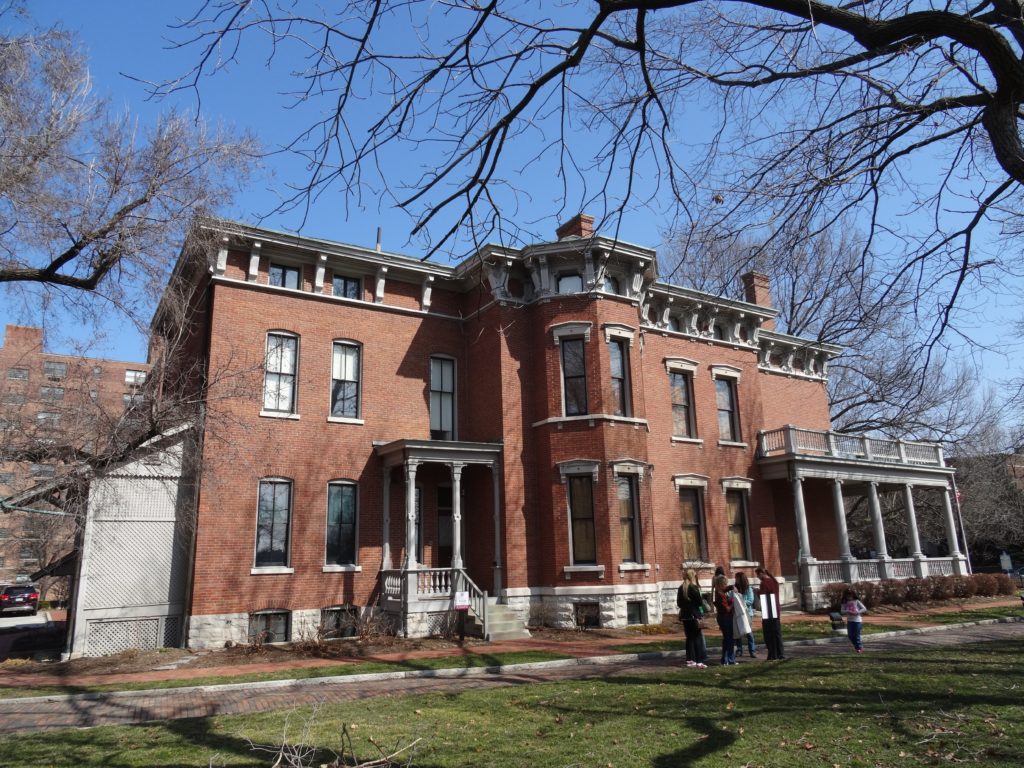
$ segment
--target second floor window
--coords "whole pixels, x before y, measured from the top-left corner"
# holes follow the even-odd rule
[[[357,344],[344,342],[335,342],[333,346],[332,369],[331,417],[358,418],[359,412],[360,348]]]
[[[735,380],[726,378],[719,378],[715,380],[716,395],[720,440],[730,442],[739,442],[741,438],[739,419],[737,407]]]
[[[584,339],[580,338],[562,339],[560,345],[561,349],[564,399],[564,411],[566,416],[583,415],[588,413],[587,389]]]
[[[613,339],[608,342],[609,349],[613,415],[630,416],[631,411],[629,375],[629,359],[627,342],[621,339]]]
[[[297,364],[297,351],[298,339],[294,336],[272,333],[267,335],[267,346],[266,367],[263,408],[267,411],[286,413],[295,413],[295,387]]]
[[[8,369],[8,379],[28,380],[29,376],[29,372],[28,368],[20,367],[13,367]]]
[[[287,566],[288,560],[291,501],[291,483],[287,481],[265,480],[260,482],[259,491],[255,567]]]
[[[51,380],[62,380],[66,377],[67,366],[65,362],[48,361],[44,361],[43,368],[44,376]]]
[[[64,389],[59,387],[50,387],[44,386],[40,388],[40,400],[52,402],[64,400]]]
[[[138,387],[143,385],[146,380],[146,372],[139,370],[132,370],[130,369],[125,371],[125,385],[132,387]]]
[[[455,361],[450,359],[433,357],[430,361],[430,425],[431,439],[438,440],[453,440],[455,435],[454,426],[454,395]]]
[[[677,437],[694,438],[696,434],[693,417],[692,380],[689,374],[676,371],[669,373],[671,392],[671,400],[673,425],[672,436]]]
[[[41,412],[36,413],[36,419],[38,427],[42,429],[55,429],[59,426],[60,420],[60,414],[53,412]]]

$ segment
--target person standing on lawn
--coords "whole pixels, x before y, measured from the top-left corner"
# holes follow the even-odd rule
[[[714,604],[717,622],[722,634],[722,646],[721,665],[736,665],[734,642],[734,613],[733,588],[724,575],[715,577],[714,588]]]
[[[856,592],[848,587],[844,592],[840,609],[841,613],[847,615],[847,631],[849,640],[857,653],[863,653],[862,639],[863,615],[867,613],[867,609],[860,600]]]
[[[737,657],[742,656],[743,641],[746,640],[748,648],[748,653],[751,658],[755,657],[756,646],[751,624],[755,597],[754,592],[745,573],[737,572],[735,579],[735,588],[733,593],[734,609],[734,637]]]
[[[761,599],[762,627],[767,653],[767,660],[785,660],[781,630],[779,591],[779,585],[776,579],[763,567],[757,567],[756,574],[760,580],[758,594]]]
[[[689,568],[684,573],[684,578],[677,593],[677,604],[679,608],[679,618],[682,623],[686,639],[686,667],[705,668],[706,653],[702,629],[702,596],[699,588],[695,571]]]

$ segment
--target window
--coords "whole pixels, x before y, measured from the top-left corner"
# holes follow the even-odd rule
[[[269,270],[269,285],[294,289],[300,289],[300,268],[271,263]]]
[[[574,615],[575,625],[580,628],[596,628],[600,627],[600,607],[599,603],[593,602],[577,603],[574,606]]]
[[[720,439],[729,442],[737,442],[741,440],[738,414],[736,406],[736,384],[733,379],[725,378],[715,378],[716,398]]]
[[[294,413],[296,401],[295,394],[295,380],[297,365],[297,351],[298,339],[293,336],[270,332],[267,337],[266,373],[264,395],[264,410],[273,412]]]
[[[704,553],[703,512],[701,502],[701,489],[689,487],[681,487],[679,491],[682,555],[682,562],[704,562]]]
[[[326,563],[332,565],[356,565],[357,502],[356,485],[349,483],[331,483],[328,487],[328,502],[326,548]]]
[[[442,568],[451,567],[453,558],[453,490],[451,486],[438,486],[437,491],[437,553],[434,565]]]
[[[6,567],[6,561],[5,557],[1,556],[0,557],[0,568]]]
[[[570,511],[573,565],[597,563],[593,497],[593,481],[590,475],[575,475],[567,478]]]
[[[358,344],[343,342],[335,342],[333,346],[332,366],[331,417],[358,418],[359,410],[360,348]]]
[[[669,375],[671,391],[671,401],[673,425],[672,433],[673,437],[696,438],[694,419],[692,377],[689,373],[678,371],[670,371]]]
[[[60,380],[65,379],[67,367],[66,363],[53,361],[44,361],[43,366],[43,371],[46,378],[52,380]]]
[[[40,399],[44,401],[50,402],[63,401],[65,392],[63,388],[42,386],[40,389]]]
[[[629,476],[622,476],[617,479],[617,496],[619,512],[621,539],[621,561],[626,562],[640,562],[640,526],[638,504],[637,481],[635,477]]]
[[[321,609],[321,623],[325,638],[355,637],[359,623],[359,612],[357,607],[352,605],[343,605]]]
[[[97,401],[99,396],[98,390],[90,390],[89,392],[89,396],[92,401]]]
[[[265,480],[260,482],[259,492],[255,566],[262,567],[287,566],[288,562],[290,516],[291,506],[291,482],[281,480]]]
[[[560,345],[561,349],[564,396],[564,410],[566,416],[588,414],[587,390],[584,340],[581,338],[561,339]]]
[[[103,370],[101,366],[97,365],[92,368],[92,374],[94,378],[98,379],[102,377]]]
[[[23,572],[17,574],[15,579],[16,583],[27,583],[31,581],[29,574]]]
[[[747,522],[746,493],[741,490],[727,490],[726,495],[729,525],[729,536],[730,556],[731,560],[749,560],[749,552],[747,532]]]
[[[568,294],[582,292],[583,288],[583,282],[580,273],[565,273],[558,276],[557,281],[557,293],[562,294]]]
[[[15,476],[13,472],[0,472],[0,485],[13,485],[15,481]],[[2,538],[1,534],[0,538]]]
[[[620,294],[620,286],[618,278],[612,275],[606,274],[603,279],[602,290],[607,293],[616,294]]]
[[[645,601],[628,601],[626,605],[627,611],[627,625],[638,625],[647,623],[646,610],[647,606]]]
[[[123,406],[125,410],[128,410],[135,406],[141,405],[145,399],[143,393],[123,393],[122,398]]]
[[[30,464],[30,475],[37,477],[55,477],[55,470],[54,466],[47,464]]]
[[[9,538],[10,533],[8,528],[4,527],[5,528],[0,528],[0,540]]]
[[[431,357],[430,362],[430,425],[431,439],[438,440],[451,440],[455,439],[454,424],[454,395],[455,361],[445,358]]]
[[[248,640],[252,642],[258,639],[265,643],[288,642],[290,638],[290,615],[288,611],[275,611],[266,611],[250,614],[249,623]]]
[[[7,379],[27,380],[29,377],[29,371],[27,368],[19,367],[8,368]]]
[[[23,405],[26,401],[25,395],[20,393],[10,393],[5,393],[0,400],[4,405]]]
[[[680,326],[679,319],[674,316],[670,316],[668,320],[668,329],[675,332],[680,332]]]
[[[125,385],[132,387],[142,386],[146,382],[147,375],[145,371],[137,370],[125,370]]]
[[[629,365],[628,342],[622,339],[611,339],[608,343],[610,358],[610,367],[613,414],[621,416],[631,416],[631,398],[629,376]]]
[[[334,296],[339,296],[351,299],[361,299],[361,282],[359,278],[355,278],[338,275],[333,276],[332,292]]]
[[[24,545],[20,548],[19,559],[23,562],[35,561],[37,558],[31,546],[29,545]]]
[[[712,334],[714,339],[719,340],[726,340],[727,336],[725,328],[722,324],[718,323],[714,323],[712,327]]]
[[[60,414],[52,412],[43,412],[41,411],[36,414],[37,427],[41,429],[55,429],[59,427],[60,419]]]

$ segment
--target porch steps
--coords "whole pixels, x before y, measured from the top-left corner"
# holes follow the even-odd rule
[[[487,606],[488,618],[488,631],[485,639],[492,642],[496,641],[517,639],[531,637],[519,612],[509,606],[500,604],[491,604]]]

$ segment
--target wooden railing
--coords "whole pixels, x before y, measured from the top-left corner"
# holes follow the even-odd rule
[[[857,460],[918,466],[945,466],[941,445],[937,444],[886,439],[786,426],[778,429],[763,431],[758,436],[760,456],[793,455],[825,456],[848,460]]]
[[[385,609],[407,611],[411,609],[437,611],[437,607],[423,606],[423,602],[437,604],[446,601],[452,601],[457,590],[469,592],[470,609],[481,624],[486,638],[488,606],[488,593],[477,586],[463,569],[441,568],[419,568],[414,570],[382,570],[380,574],[383,600]]]

